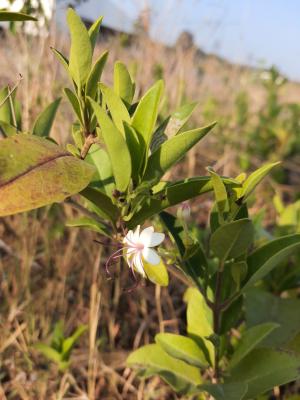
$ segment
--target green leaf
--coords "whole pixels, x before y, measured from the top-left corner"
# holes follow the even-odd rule
[[[228,383],[226,384],[207,384],[201,385],[195,390],[195,394],[196,393],[204,391],[207,392],[213,396],[215,400],[242,400],[247,392],[248,388],[248,385],[244,383]]]
[[[98,83],[100,81],[104,67],[107,61],[108,55],[108,51],[105,51],[97,60],[91,70],[87,80],[86,89],[85,91],[86,95],[94,99],[96,98]]]
[[[175,182],[170,185],[166,188],[166,194],[170,205],[175,205],[186,200],[191,199],[201,194],[209,192],[213,189],[212,183],[210,177],[193,177],[181,181]],[[226,186],[233,187],[237,186],[236,181],[230,178],[222,177],[223,182]]]
[[[77,122],[73,122],[71,126],[71,131],[72,137],[76,146],[79,148],[80,148],[83,146],[84,142],[84,134],[82,131],[81,125],[80,125],[79,121],[75,121]]]
[[[168,286],[169,280],[167,269],[164,264],[162,259],[158,265],[152,265],[148,263],[144,260],[143,263],[144,269],[148,279],[155,284],[162,286]]]
[[[55,324],[54,329],[52,334],[51,343],[51,347],[58,351],[60,353],[62,349],[62,345],[64,338],[64,325],[62,319]]]
[[[242,334],[242,337],[236,348],[234,353],[230,361],[229,367],[232,369],[255,348],[273,331],[281,325],[274,323],[270,322],[266,322],[252,327],[250,328]]]
[[[263,340],[262,347],[282,347],[295,338],[300,331],[300,300],[295,298],[281,298],[256,288],[252,288],[246,292],[245,299],[246,327],[249,328],[266,322],[270,322],[281,325]]]
[[[83,120],[82,117],[80,104],[78,99],[74,92],[68,88],[66,88],[63,90],[71,105],[77,117],[81,124],[83,124]]]
[[[0,21],[12,21],[10,22],[17,21],[36,21],[38,20],[34,17],[23,13],[6,11],[0,11]]]
[[[254,251],[247,259],[249,273],[248,274],[249,279],[243,288],[243,292],[258,281],[262,279],[275,268],[279,265],[289,257],[299,251],[300,247],[300,234],[293,234],[295,235],[290,235],[279,238],[267,243]]]
[[[56,57],[61,63],[64,67],[67,72],[69,72],[69,60],[58,50],[52,47],[49,48],[53,51],[53,52]]]
[[[299,230],[300,228],[300,200],[286,206],[282,209],[278,219],[278,225],[287,227],[289,226],[293,227]]]
[[[21,107],[20,103],[16,100],[16,96],[17,90],[12,91],[8,85],[0,90],[0,120],[7,124],[12,125],[19,129],[21,128]]]
[[[196,385],[201,384],[202,380],[198,369],[185,363],[183,361],[172,358],[157,344],[150,344],[135,351],[127,358],[127,365],[131,367],[151,370],[151,375],[158,375],[172,387],[175,391],[184,393],[187,392]]]
[[[142,162],[145,149],[143,143],[140,142],[140,138],[137,132],[130,125],[125,122],[124,125],[124,129],[126,142],[131,156],[132,170],[132,177],[135,182],[137,182],[139,177],[140,166]]]
[[[236,284],[237,286],[237,290],[241,289],[240,288],[240,285],[241,283],[247,275],[248,267],[246,262],[244,261],[239,261],[239,262],[232,263],[230,267],[231,269],[231,274],[232,278]]]
[[[292,352],[300,356],[300,334],[297,334],[291,341],[284,345],[284,349]]]
[[[217,206],[219,215],[223,220],[223,215],[224,213],[229,211],[229,206],[226,188],[221,177],[210,168],[207,169],[211,177],[211,179],[214,191]]]
[[[147,218],[159,213],[165,209],[174,205],[208,192],[212,190],[211,177],[193,177],[195,178],[186,179],[182,181],[175,182],[172,184],[166,184],[164,188],[160,191],[156,192],[154,196],[137,212],[129,222],[129,227],[133,228],[139,224],[143,223]],[[223,178],[226,185],[234,186],[237,184],[234,180]]]
[[[93,100],[89,99],[91,105],[94,111],[101,129],[101,134],[107,148],[108,153],[110,158],[117,189],[122,192],[126,190],[129,184],[131,177],[131,160],[127,145],[122,133],[118,130],[102,108]]]
[[[195,341],[191,338],[180,335],[173,334],[169,333],[160,333],[155,336],[156,343],[160,345],[170,356],[183,361],[190,365],[195,366],[201,368],[208,366],[207,361],[201,349]]]
[[[106,236],[111,236],[105,225],[98,221],[92,218],[88,217],[78,217],[80,218],[75,218],[66,222],[66,226],[71,227],[83,227]]]
[[[164,142],[168,140],[168,137],[165,132],[166,129],[171,117],[170,116],[162,122],[155,131],[152,137],[150,145],[150,149],[151,153],[155,152]]]
[[[268,349],[264,349],[255,349],[250,353],[232,370],[232,374],[229,381],[239,383],[243,382],[248,385],[248,390],[244,399],[253,399],[277,386],[283,385],[298,379],[300,375],[300,358],[290,353],[283,350]]]
[[[182,226],[181,222],[172,215],[166,212],[160,213],[160,217],[163,223],[167,229],[172,240],[177,247],[181,257],[181,262],[178,267],[183,270],[185,274],[193,279],[196,284],[200,284],[198,278],[203,276],[204,272],[207,267],[207,261],[204,253],[202,249],[200,244],[196,242],[193,243],[193,253],[187,258],[187,254],[190,249],[186,242],[186,233]]]
[[[111,198],[113,192],[115,188],[115,184],[113,174],[111,163],[109,157],[107,153],[104,149],[100,148],[98,144],[93,144],[91,147],[89,152],[85,160],[95,166],[97,170],[97,174],[95,174],[93,181],[95,184],[94,186],[101,190]]]
[[[79,124],[80,123],[76,123],[72,124],[72,135],[75,145],[77,149],[77,153],[78,153],[78,149],[81,149],[84,143],[84,139],[82,130]],[[79,151],[79,155],[80,157],[80,153]],[[86,159],[85,161],[87,161]]]
[[[163,89],[163,82],[159,80],[156,84],[149,89],[139,102],[137,107],[132,118],[132,125],[135,130],[143,137],[145,144],[146,150],[147,148],[146,155],[147,155],[151,140],[154,130],[158,114],[159,104],[162,95]]]
[[[254,190],[256,187],[272,169],[280,164],[280,162],[279,162],[274,163],[265,165],[254,172],[247,178],[243,184],[243,189],[241,193],[240,198],[244,198],[243,199],[244,202],[250,195]]]
[[[74,156],[78,158],[80,158],[80,152],[76,146],[72,144],[67,144],[66,147],[67,151],[73,155]]]
[[[61,98],[59,98],[47,106],[45,110],[42,111],[38,116],[34,124],[32,132],[35,136],[36,135],[43,137],[48,137],[50,134],[51,129],[54,121],[57,110],[61,101]]]
[[[243,300],[242,296],[238,296],[223,312],[221,318],[220,335],[227,335],[229,331],[233,328],[235,329],[236,327],[240,325],[241,319],[242,314],[243,316]]]
[[[197,102],[193,102],[193,103],[186,104],[182,106],[178,109],[172,114],[167,126],[166,131],[167,136],[170,137],[177,134],[179,131],[185,124],[189,119],[198,104]]]
[[[35,348],[51,361],[55,362],[57,364],[60,371],[65,371],[69,366],[69,361],[65,361],[62,359],[62,355],[53,348],[45,344],[41,343],[37,343],[35,344],[34,345],[34,349]]]
[[[181,159],[187,152],[215,126],[215,123],[211,124],[211,125],[182,133],[179,134],[165,142],[149,157],[146,170],[144,175],[143,180],[147,180],[151,181],[154,180],[159,181],[161,177],[165,174],[165,172]]]
[[[187,104],[181,107],[177,110],[160,125],[155,132],[152,138],[150,147],[152,153],[159,148],[162,143],[163,143],[171,137],[178,133],[179,131],[184,125],[187,122],[198,103],[190,103],[192,104]]]
[[[134,95],[135,87],[133,83],[130,75],[128,71],[126,66],[122,63],[120,62],[116,62],[114,66],[114,90],[123,100],[126,104],[130,105],[133,99]]]
[[[81,195],[96,206],[96,207],[100,209],[103,217],[115,222],[119,216],[119,212],[117,207],[112,203],[111,199],[107,196],[101,191],[97,189],[91,187],[87,187],[87,188],[80,192]]]
[[[213,334],[213,316],[212,311],[207,305],[204,298],[199,291],[195,288],[188,288],[184,295],[184,299],[187,303],[187,329],[189,336],[196,340],[200,346],[210,364],[212,365],[214,358],[214,348],[213,344],[210,340],[206,339]],[[203,342],[204,348],[202,345]]]
[[[20,132],[17,128],[10,124],[6,122],[0,120],[0,131],[3,135],[7,137],[20,133]]]
[[[252,221],[246,218],[228,223],[219,227],[212,235],[210,241],[210,248],[213,253],[217,257],[223,262],[231,258],[236,258],[240,256],[246,252],[254,238],[254,229]]]
[[[13,124],[13,120],[12,115],[10,103],[8,93],[8,87],[6,86],[0,90],[0,105],[1,103],[0,111],[0,120],[8,124]],[[10,95],[14,101],[15,94]]]
[[[126,107],[122,100],[114,91],[114,90],[108,87],[103,84],[100,84],[101,91],[103,95],[103,98],[108,108],[114,123],[120,132],[124,135],[124,122],[130,124],[130,117]]]
[[[102,22],[103,18],[103,16],[101,16],[95,21],[89,29],[88,32],[90,38],[92,50],[93,53],[96,44],[99,32],[100,26]]]
[[[61,359],[61,354],[57,351],[51,347],[43,343],[36,343],[35,345],[34,343],[34,348],[43,354],[46,358],[59,364],[62,360]]]
[[[85,162],[74,157],[57,145],[46,139],[31,135],[22,134],[18,134],[5,139],[0,142],[0,216],[10,215],[20,212],[26,211],[56,202],[61,202],[67,197],[77,193],[87,186],[91,179],[94,173],[94,168]]]
[[[69,70],[71,75],[78,87],[82,87],[86,82],[90,72],[92,64],[92,48],[90,38],[87,31],[85,26],[81,19],[72,8],[69,8],[67,12],[67,22],[70,30],[71,38],[71,44],[69,66]]]
[[[72,349],[75,345],[78,340],[83,334],[83,333],[87,331],[87,325],[80,325],[71,336],[63,341],[63,349],[62,347],[63,360],[67,361],[69,359],[70,353]]]

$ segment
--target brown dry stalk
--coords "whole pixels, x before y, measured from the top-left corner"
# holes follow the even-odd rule
[[[98,275],[99,267],[101,259],[101,247],[98,251],[96,259],[94,264],[92,284],[90,288],[90,294],[89,327],[89,348],[88,371],[88,395],[90,400],[94,400],[96,397],[96,385],[98,362],[97,347],[96,343],[97,339],[97,329],[99,321],[100,313],[101,293],[98,288]]]

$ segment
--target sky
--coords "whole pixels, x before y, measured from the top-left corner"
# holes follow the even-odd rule
[[[233,62],[255,66],[267,66],[275,65],[286,75],[291,79],[300,81],[300,0],[294,0],[89,0],[77,9],[81,14],[92,19],[99,15],[104,15],[106,23],[120,29],[129,30],[146,2],[152,8],[151,27],[151,35],[155,38],[170,44],[174,43],[181,31],[187,30],[193,33],[197,45],[206,52],[217,54]]]

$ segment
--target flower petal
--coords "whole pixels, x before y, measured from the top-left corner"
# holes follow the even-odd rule
[[[146,228],[141,232],[140,237],[140,242],[144,244],[145,247],[153,247],[158,245],[162,243],[165,238],[165,235],[162,233],[158,233],[154,232],[154,229],[151,225],[150,227]]]
[[[135,243],[135,244],[139,242],[140,234],[140,225],[138,225],[135,230],[132,238],[133,243]]]
[[[161,259],[159,255],[158,255],[156,251],[150,248],[144,248],[142,252],[144,258],[147,262],[148,263],[152,265],[157,265],[159,264]]]
[[[144,277],[146,276],[143,266],[143,263],[141,254],[140,252],[135,254],[133,259],[133,263],[137,271]]]
[[[133,234],[134,235],[132,230],[129,230],[123,240],[123,243],[129,244],[132,243],[133,238]]]

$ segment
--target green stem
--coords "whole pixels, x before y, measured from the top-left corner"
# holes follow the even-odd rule
[[[15,110],[12,97],[12,92],[9,85],[8,86],[8,91],[9,99],[10,109],[12,117],[14,127],[18,128],[17,123],[16,117]]]

